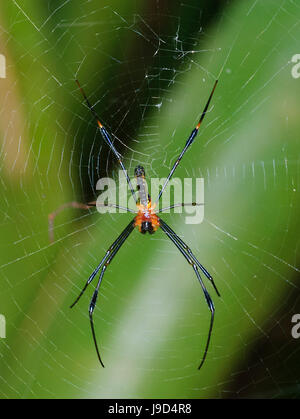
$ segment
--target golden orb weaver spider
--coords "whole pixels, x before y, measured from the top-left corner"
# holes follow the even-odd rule
[[[199,271],[199,268],[211,283],[215,290],[218,296],[221,296],[211,275],[197,259],[189,247],[183,241],[157,214],[162,212],[179,206],[200,205],[196,203],[185,203],[175,204],[157,211],[155,209],[157,203],[160,199],[169,181],[185,153],[194,141],[208,108],[218,82],[218,80],[216,80],[198,123],[189,136],[183,149],[174,164],[160,191],[156,201],[152,204],[151,198],[147,193],[144,168],[138,164],[134,172],[137,182],[137,186],[139,197],[137,199],[132,183],[123,163],[122,158],[114,146],[109,135],[89,101],[78,80],[75,80],[78,86],[88,107],[97,123],[103,138],[117,159],[125,176],[132,195],[136,203],[138,211],[136,212],[128,208],[121,207],[117,205],[108,205],[118,208],[124,209],[136,215],[109,248],[101,261],[89,277],[79,295],[70,307],[74,307],[100,270],[100,275],[89,306],[89,315],[93,339],[97,354],[100,364],[104,367],[97,342],[94,325],[93,314],[96,304],[99,290],[105,271],[121,247],[134,229],[136,226],[142,234],[148,233],[153,234],[160,228],[174,244],[192,267],[200,284],[211,314],[210,324],[206,343],[203,356],[198,369],[202,367],[207,355],[213,327],[215,310],[213,302],[205,286]],[[96,206],[96,202],[91,202],[87,204],[74,202],[62,205],[59,209],[49,215],[49,230],[50,240],[53,241],[53,222],[56,215],[65,208],[69,206],[76,208],[87,209],[93,206]]]

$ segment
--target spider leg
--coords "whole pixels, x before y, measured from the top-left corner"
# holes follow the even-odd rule
[[[88,279],[82,290],[76,299],[69,308],[73,308],[79,300],[84,293],[88,286],[92,281],[99,271],[103,265],[109,258],[112,253],[118,245],[123,239],[128,237],[129,233],[133,230],[134,226],[135,220],[133,219],[122,232],[116,240],[114,241],[105,254],[103,258],[99,264],[96,268],[92,273]]]
[[[220,294],[213,279],[213,278],[201,263],[200,263],[191,250],[175,232],[162,220],[160,218],[160,224],[163,225],[166,230],[171,234],[175,241],[177,241],[185,250],[200,269],[208,279],[209,279],[213,286],[218,296],[220,297]]]
[[[213,327],[215,310],[213,302],[203,282],[195,262],[191,256],[176,238],[178,237],[168,226],[167,224],[160,219],[160,226],[165,233],[180,251],[187,261],[193,268],[199,282],[203,291],[207,304],[211,313],[211,317],[208,335],[204,352],[201,362],[198,368],[199,370],[204,363],[207,355],[211,337]]]
[[[109,134],[103,125],[100,121],[100,119],[97,114],[93,107],[91,105],[85,93],[78,80],[76,80],[76,84],[77,84],[84,98],[87,105],[95,119],[96,120],[102,136],[104,140],[109,146],[112,151],[116,157],[120,166],[121,166],[123,172],[125,176],[132,195],[135,201],[136,203],[137,201],[136,195],[135,193],[130,179],[126,169],[123,163],[122,158],[120,154],[116,149],[113,144]]]
[[[99,361],[104,369],[104,365],[101,359],[99,348],[97,342],[94,325],[93,317],[93,313],[96,305],[99,289],[105,272],[108,266],[120,248],[126,240],[134,228],[134,222],[130,222],[132,223],[123,231],[125,232],[120,240],[111,253],[108,257],[101,271],[98,282],[92,297],[89,307],[89,314],[92,333],[94,343]]]
[[[219,80],[216,80],[213,87],[208,100],[201,115],[200,119],[197,125],[191,133],[182,151],[175,162],[161,190],[155,203],[157,203],[160,199],[165,189],[175,170],[179,164],[183,156],[189,147],[190,147],[194,140],[197,134],[201,124],[207,112],[209,105],[217,84]]]
[[[96,201],[91,202],[87,203],[82,203],[74,201],[63,204],[54,211],[48,215],[48,227],[49,241],[50,243],[54,243],[55,239],[54,238],[54,221],[57,215],[63,211],[68,208],[74,208],[79,209],[88,210],[93,207],[110,207],[119,209],[124,210],[128,212],[135,213],[135,211],[134,211],[129,208],[121,206],[116,204],[104,203],[96,203]]]

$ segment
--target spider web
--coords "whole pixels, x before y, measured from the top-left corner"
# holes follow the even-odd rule
[[[297,397],[299,393],[299,341],[291,336],[292,316],[299,311],[299,154],[298,137],[299,81],[292,76],[292,56],[298,53],[300,10],[295,1],[282,1],[212,2],[127,2],[67,1],[29,2],[16,0],[2,7],[0,53],[6,57],[6,78],[1,80],[1,264],[1,312],[6,318],[6,339],[0,339],[0,393],[2,398],[39,397],[135,398],[152,397],[196,398],[205,397]],[[66,210],[55,218],[55,243],[48,240],[48,214],[69,201],[86,202],[97,198],[96,183],[100,177],[112,177],[118,183],[118,166],[113,155],[103,141],[74,81],[78,78],[114,141],[131,177],[137,164],[144,165],[148,177],[165,177],[196,124],[217,76],[220,81],[198,137],[175,173],[180,178],[205,178],[205,220],[198,226],[185,225],[183,215],[171,213],[165,219],[213,275],[222,296],[218,299],[210,285],[206,284],[216,306],[216,320],[208,357],[201,372],[197,370],[203,352],[209,324],[209,311],[192,270],[162,232],[142,238],[135,230],[120,251],[105,276],[94,318],[105,369],[99,367],[91,336],[88,311],[93,284],[73,310],[68,309],[109,246],[131,219],[128,214],[99,214],[95,211]]]

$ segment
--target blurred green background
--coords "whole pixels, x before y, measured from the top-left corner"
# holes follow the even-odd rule
[[[6,339],[0,339],[0,397],[5,398],[111,398],[298,397],[300,393],[300,341],[291,337],[292,315],[300,312],[299,289],[299,183],[300,179],[299,134],[300,78],[294,77],[292,57],[300,52],[300,8],[297,2],[268,0],[232,1],[107,1],[85,0],[57,1],[18,0],[0,3],[0,53],[6,57],[6,78],[0,79],[1,193],[1,220],[0,313],[6,317]],[[215,80],[220,74],[220,80],[208,113],[197,139],[176,172],[177,177],[203,177],[205,184],[205,220],[199,225],[185,225],[184,215],[170,214],[163,217],[191,247],[195,254],[213,275],[222,296],[218,298],[207,284],[216,307],[215,327],[207,360],[200,373],[197,368],[202,355],[209,324],[209,311],[192,270],[161,231],[146,237],[134,231],[106,273],[95,313],[96,330],[106,368],[102,369],[98,363],[90,332],[88,309],[93,284],[73,310],[68,309],[108,247],[130,220],[128,214],[104,214],[68,209],[55,219],[55,243],[49,244],[47,215],[66,202],[95,200],[97,179],[104,176],[118,177],[118,165],[103,142],[74,82],[78,78],[115,141],[131,176],[137,163],[143,163],[149,178],[166,176],[202,110]]]

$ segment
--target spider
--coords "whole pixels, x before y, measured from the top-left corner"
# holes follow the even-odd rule
[[[135,168],[134,173],[137,182],[138,198],[136,195],[132,183],[123,163],[122,158],[116,149],[107,130],[100,121],[100,119],[88,99],[78,80],[75,80],[88,107],[96,121],[104,140],[108,145],[115,156],[125,175],[129,187],[137,207],[137,212],[130,209],[111,204],[107,205],[117,208],[122,208],[136,215],[109,248],[100,262],[88,279],[79,295],[70,307],[73,308],[77,303],[86,290],[89,285],[100,271],[100,275],[89,305],[89,315],[92,335],[96,351],[100,364],[104,367],[96,337],[93,318],[93,313],[96,306],[99,290],[101,284],[105,273],[109,265],[119,250],[136,226],[141,234],[145,235],[147,232],[152,235],[160,228],[173,243],[192,267],[202,289],[207,304],[211,314],[210,324],[203,356],[198,369],[202,367],[207,355],[213,327],[215,310],[213,302],[205,286],[201,276],[199,270],[204,274],[211,283],[218,296],[220,295],[212,277],[202,264],[199,262],[191,250],[184,242],[158,214],[159,213],[179,206],[200,205],[196,203],[185,203],[175,204],[157,211],[155,209],[156,205],[160,199],[169,181],[173,175],[182,158],[195,139],[201,124],[205,116],[217,84],[219,80],[216,80],[198,123],[189,136],[183,149],[174,164],[160,191],[156,201],[152,204],[151,198],[147,192],[145,174],[144,168],[140,165]],[[68,206],[85,209],[96,206],[96,202],[91,202],[87,204],[72,202],[73,203],[63,205],[53,213],[49,215],[49,224],[50,240],[53,241],[53,236],[51,232],[54,218],[59,212]]]

